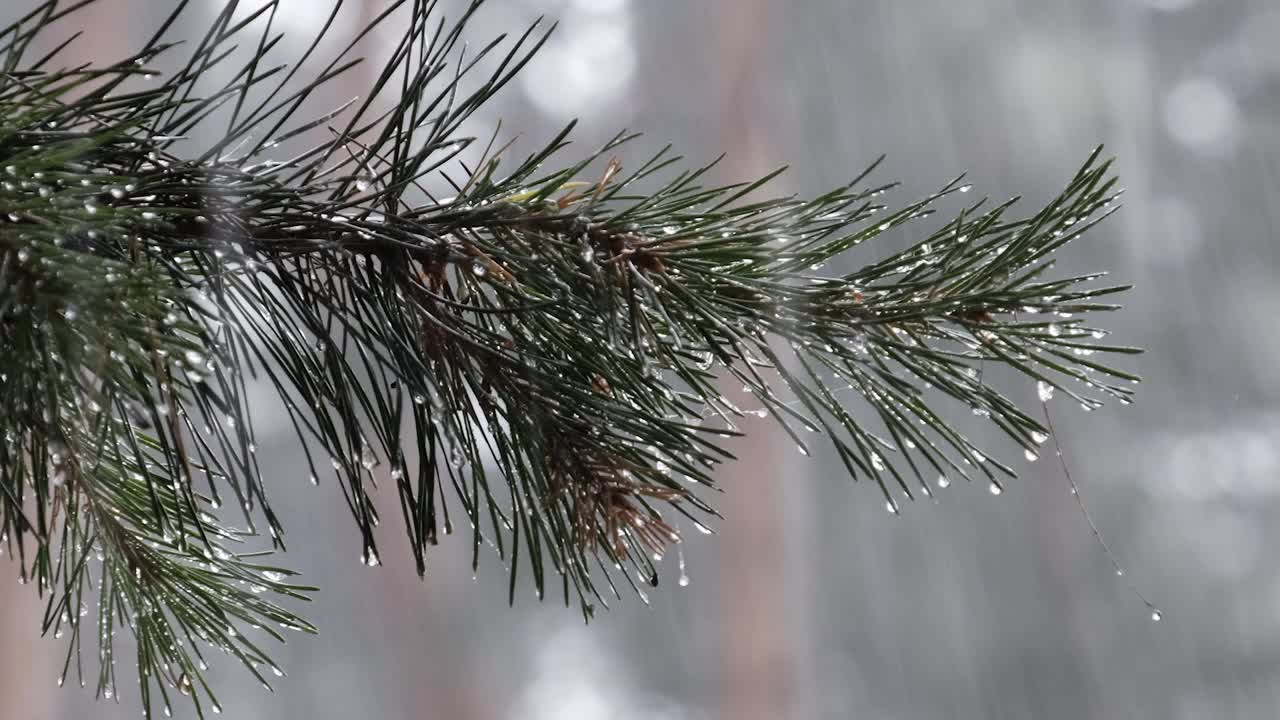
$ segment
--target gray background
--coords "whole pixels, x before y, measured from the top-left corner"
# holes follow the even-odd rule
[[[813,193],[847,180],[881,152],[889,156],[879,178],[903,180],[902,202],[966,170],[983,193],[1047,200],[1099,142],[1116,155],[1126,194],[1122,212],[1065,252],[1063,271],[1112,270],[1114,279],[1138,285],[1110,324],[1120,341],[1150,349],[1128,366],[1146,377],[1136,404],[1086,414],[1055,400],[1055,421],[1083,498],[1128,574],[1115,578],[1055,465],[1015,460],[1025,475],[997,499],[978,486],[952,486],[935,504],[913,503],[893,518],[875,488],[849,483],[830,454],[804,460],[762,420],[754,443],[734,446],[744,460],[722,470],[724,522],[714,537],[692,533],[684,545],[691,585],[678,588],[673,557],[650,607],[631,599],[585,628],[577,611],[533,602],[531,588],[508,610],[501,564],[487,561],[473,581],[466,539],[452,538],[434,552],[426,582],[417,580],[389,522],[381,569],[360,565],[358,539],[335,486],[311,487],[285,427],[266,428],[259,444],[293,548],[287,560],[324,589],[308,612],[324,634],[290,641],[277,658],[290,674],[270,696],[229,662],[212,669],[229,718],[811,718],[1274,718],[1280,705],[1280,567],[1269,554],[1280,532],[1280,395],[1272,365],[1280,346],[1274,200],[1280,171],[1280,7],[1272,0],[812,0],[808,1],[494,0],[470,30],[477,44],[545,13],[563,25],[539,60],[473,123],[481,135],[499,118],[534,142],[574,115],[584,119],[577,137],[589,148],[624,125],[648,131],[636,153],[673,141],[697,162],[730,152],[718,179],[742,179],[786,162],[793,168],[775,189]],[[30,586],[0,584],[0,718],[138,718],[137,688],[121,685],[122,703],[93,703],[90,691],[54,687],[62,645],[36,636],[39,610]],[[67,57],[102,59],[122,55],[150,32],[170,3],[165,0],[105,0],[48,36],[46,45],[80,25],[90,32]],[[281,19],[304,38],[328,3],[290,0]],[[368,75],[349,77],[316,107],[361,93]],[[1130,579],[1166,612],[1156,624],[1126,584]],[[214,11],[199,2],[178,35],[196,33]],[[381,3],[351,1],[343,29]],[[27,9],[27,0],[0,3],[0,21]],[[891,237],[856,263],[905,240]]]

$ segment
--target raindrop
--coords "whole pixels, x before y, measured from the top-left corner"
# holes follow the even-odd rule
[[[682,548],[678,546],[678,559],[680,574],[678,581],[679,586],[686,587],[690,584],[690,579],[686,572],[686,566]]]
[[[1037,393],[1041,402],[1046,402],[1052,399],[1055,390],[1054,386],[1042,380],[1037,382]]]
[[[464,453],[461,447],[457,445],[453,445],[449,451],[449,464],[455,468],[461,468],[465,464],[466,458]]]
[[[1151,620],[1154,622],[1159,622],[1162,620],[1163,616],[1162,612],[1158,609],[1153,609],[1151,616]]]

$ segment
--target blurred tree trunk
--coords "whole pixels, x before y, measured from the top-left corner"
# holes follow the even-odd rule
[[[747,433],[757,441],[736,445],[739,460],[726,468],[724,514],[728,518],[721,535],[720,603],[724,611],[723,647],[725,661],[720,716],[734,720],[773,720],[790,715],[791,670],[785,620],[781,497],[777,481],[781,465],[771,442],[759,442],[759,438],[776,437],[768,421],[744,421],[744,425],[758,424]],[[714,32],[707,61],[711,119],[706,128],[708,148],[728,153],[727,173],[734,179],[744,179],[764,174],[768,151],[765,132],[757,120],[761,99],[755,94],[768,37],[766,30],[769,3],[764,0],[744,0],[731,6],[725,4],[710,24]]]

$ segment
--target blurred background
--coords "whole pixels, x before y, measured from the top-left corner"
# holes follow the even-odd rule
[[[1280,707],[1280,565],[1267,554],[1280,540],[1280,390],[1273,364],[1280,351],[1280,246],[1276,237],[1280,158],[1280,6],[1272,0],[699,0],[492,0],[468,30],[476,44],[547,14],[561,28],[523,75],[473,120],[471,134],[519,130],[528,148],[577,116],[580,153],[625,127],[647,131],[630,160],[672,141],[696,163],[729,152],[717,180],[741,180],[789,163],[776,192],[815,193],[848,180],[882,152],[889,156],[876,177],[905,183],[890,199],[905,202],[965,171],[979,190],[997,199],[1024,194],[1027,211],[1059,190],[1096,144],[1106,143],[1127,191],[1121,213],[1065,251],[1062,272],[1110,270],[1114,281],[1136,283],[1124,311],[1106,320],[1118,342],[1150,351],[1126,367],[1146,377],[1135,404],[1089,412],[1051,402],[1064,451],[1085,502],[1127,574],[1117,578],[1077,507],[1059,467],[1005,452],[1023,476],[997,498],[978,485],[955,485],[892,516],[875,487],[850,483],[833,454],[803,458],[763,420],[722,473],[724,521],[712,536],[686,532],[687,588],[671,555],[649,605],[631,597],[586,627],[578,610],[535,602],[531,587],[508,609],[504,569],[490,557],[473,580],[467,538],[450,538],[434,551],[426,581],[417,579],[393,522],[386,522],[382,568],[360,564],[358,538],[335,485],[311,486],[288,427],[260,424],[259,451],[292,547],[286,561],[323,589],[307,612],[323,634],[292,639],[276,656],[289,675],[271,696],[230,662],[211,670],[228,718],[664,719],[841,718],[1275,718]],[[137,718],[141,709],[122,654],[120,701],[93,702],[91,690],[56,687],[62,643],[38,637],[39,604],[30,586],[0,583],[0,719]],[[173,0],[101,0],[46,35],[43,50],[80,28],[88,33],[64,55],[67,64],[122,57],[152,34]],[[293,33],[279,60],[299,54],[330,9],[321,0],[288,0],[277,22]],[[384,2],[349,0],[329,49],[337,51]],[[345,78],[311,106],[324,109],[365,91],[376,62]],[[191,38],[203,30],[222,2],[198,0],[174,33]],[[906,229],[849,261],[866,261],[907,241]],[[0,2],[3,23],[30,9],[31,0]],[[1129,580],[1165,612],[1153,623]],[[374,57],[395,27],[363,44]]]

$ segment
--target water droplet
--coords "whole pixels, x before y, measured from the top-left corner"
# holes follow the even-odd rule
[[[1162,620],[1163,616],[1162,612],[1158,609],[1153,609],[1151,616],[1151,620],[1154,622],[1159,622]]]
[[[581,256],[584,262],[590,263],[594,261],[596,255],[595,251],[592,247],[588,246],[582,250]]]
[[[1037,431],[1032,431],[1030,435],[1033,441],[1038,444],[1042,444],[1047,441],[1049,436],[1045,433]]]
[[[1028,462],[1034,462],[1038,459],[1039,455],[1034,450],[1030,449],[1024,449],[1024,456]]]
[[[1002,495],[1003,489],[996,481],[992,481],[989,486],[989,492],[993,495],[997,496]]]
[[[801,455],[805,456],[809,456],[810,454],[809,450],[805,446],[801,445],[797,445],[797,450]]]
[[[973,186],[969,183],[958,188],[960,193],[966,193],[971,190]]]
[[[945,476],[939,476],[936,482],[937,486],[943,489],[947,488],[950,484],[950,480]]]
[[[356,179],[355,186],[358,192],[364,192],[369,189],[371,182],[367,176],[361,176]]]
[[[870,457],[870,461],[872,466],[877,472],[885,470],[885,463],[881,456],[877,453],[873,452]]]
[[[483,262],[474,262],[471,269],[474,276],[478,278],[482,278],[486,276],[488,272],[487,268]]]
[[[899,515],[899,510],[897,505],[893,500],[888,500],[885,505],[887,511],[895,515]]]
[[[1061,335],[1062,331],[1061,327],[1056,323],[1050,323],[1047,329],[1050,336],[1057,337]]]
[[[1037,393],[1041,402],[1047,402],[1054,396],[1055,388],[1054,386],[1042,380],[1037,382]]]
[[[690,579],[686,572],[686,566],[682,548],[678,546],[678,561],[680,573],[678,583],[680,587],[687,587],[690,583]]]
[[[708,527],[699,522],[694,521],[695,528],[701,533],[707,535],[712,534],[712,530]]]

